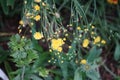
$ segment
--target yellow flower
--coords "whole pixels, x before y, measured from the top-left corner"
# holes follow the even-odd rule
[[[64,41],[66,41],[66,38],[63,38]]]
[[[73,47],[71,46],[68,47],[69,49]]]
[[[81,29],[78,25],[77,30],[81,30]]]
[[[46,6],[47,5],[43,2],[42,1],[42,6]]]
[[[89,43],[89,40],[88,39],[84,39],[82,46],[85,48],[88,47]]]
[[[52,39],[51,44],[52,49],[55,50],[59,51],[60,53],[62,50],[62,46],[64,43],[64,41],[60,38],[56,39]]]
[[[80,63],[85,65],[86,63],[87,65],[87,60],[86,59],[82,59],[80,62]]]
[[[29,13],[26,13],[26,16],[29,17],[31,16],[31,13],[27,12]]]
[[[40,10],[40,6],[39,5],[35,5],[34,8],[37,12],[38,11]]]
[[[43,36],[40,32],[35,32],[33,36],[36,40],[38,40],[44,37]]]
[[[39,21],[41,17],[42,16],[38,15],[33,18],[37,21]]]
[[[21,19],[19,22],[20,25],[23,25],[24,23]]]
[[[62,51],[62,47],[58,47],[57,51],[61,52]]]
[[[99,37],[98,35],[94,40],[94,44],[99,43],[101,39],[100,35]]]
[[[106,41],[104,40],[101,41],[102,44],[106,44]]]
[[[19,33],[23,32],[21,31],[23,30],[19,29]]]
[[[94,28],[96,27],[92,25],[93,26],[91,26],[93,30]]]
[[[49,52],[52,52],[51,48],[50,50],[49,48]]]
[[[40,0],[34,0],[34,2],[38,3],[42,1]]]
[[[91,33],[92,35],[96,33],[92,31]]]
[[[118,4],[118,0],[107,0],[107,2],[111,4],[116,4],[114,5]]]
[[[68,34],[68,33],[66,33],[65,35],[67,38]]]

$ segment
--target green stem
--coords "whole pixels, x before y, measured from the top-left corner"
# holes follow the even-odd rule
[[[7,61],[5,61],[4,64],[5,68],[9,78],[9,80],[12,80],[14,78],[14,74],[9,74],[12,72],[12,68],[11,67]]]
[[[117,77],[116,74],[114,74],[105,64],[101,65],[104,67],[107,72],[109,72],[115,79]]]
[[[21,80],[24,80],[25,68],[25,67],[24,65],[22,69],[23,71],[22,70]]]

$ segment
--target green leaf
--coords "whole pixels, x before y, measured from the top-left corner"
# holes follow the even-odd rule
[[[1,63],[6,60],[9,54],[10,53],[6,50],[4,50],[0,45],[0,63]]]
[[[15,1],[16,0],[7,0],[7,6],[11,6],[13,9]]]
[[[12,68],[11,67],[7,61],[4,62],[5,68],[6,69],[9,79],[12,80],[14,77],[14,75],[9,72],[12,72]]]
[[[21,77],[19,73],[13,80],[21,80]]]
[[[64,80],[67,80],[68,74],[68,69],[67,68],[68,66],[66,62],[62,63],[59,62],[59,64],[61,68],[63,74]]]
[[[30,79],[35,80],[44,80],[39,77],[35,75],[30,75]]]
[[[85,74],[92,80],[100,80],[100,76],[98,71],[94,70],[90,71]]]
[[[120,45],[117,41],[115,50],[114,54],[114,58],[117,62],[120,58]]]
[[[3,11],[7,16],[9,12],[9,9],[7,5],[6,4],[6,0],[0,0],[1,6],[3,10]]]
[[[88,54],[87,60],[90,62],[94,61],[94,59],[98,58],[100,55],[102,51],[102,49],[97,49],[95,45],[90,51]]]
[[[75,71],[74,80],[83,80],[82,77],[82,73],[80,73],[79,68]]]

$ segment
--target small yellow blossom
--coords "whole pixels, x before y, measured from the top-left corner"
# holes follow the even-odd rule
[[[66,41],[66,38],[63,38],[64,41]]]
[[[19,33],[23,32],[22,31],[22,29],[19,29]]]
[[[29,13],[26,13],[26,16],[29,17],[31,16],[31,13],[27,12]]]
[[[32,30],[28,31],[31,33],[32,33]]]
[[[85,48],[88,47],[89,43],[89,40],[88,39],[84,39],[82,46]]]
[[[46,6],[47,5],[43,2],[42,1],[42,6]]]
[[[93,30],[95,27],[95,26],[91,26]]]
[[[34,8],[37,12],[38,11],[40,10],[40,6],[39,5],[35,5]]]
[[[33,36],[36,40],[38,40],[44,37],[43,36],[40,32],[35,32]]]
[[[60,14],[58,12],[54,12],[56,13],[54,14],[56,18],[60,18]]]
[[[106,44],[106,41],[104,40],[101,41],[102,44]]]
[[[50,52],[52,52],[51,48],[49,51]]]
[[[69,46],[69,49],[73,47],[71,46]]]
[[[92,31],[91,33],[92,35],[96,33]]]
[[[64,28],[64,32],[67,32],[66,28],[65,30]]]
[[[61,61],[62,64],[64,61]]]
[[[49,64],[51,61],[52,60],[48,60]]]
[[[118,4],[118,0],[107,0],[107,2],[111,4],[116,4],[114,5]]]
[[[79,37],[80,39],[82,36],[82,34],[80,34]]]
[[[25,37],[26,36],[22,36],[23,40]]]
[[[86,63],[87,65],[87,60],[86,59],[82,59],[80,62],[80,63],[85,65]]]
[[[62,51],[62,46],[64,43],[64,41],[60,38],[56,39],[52,39],[51,42],[51,46],[53,50],[56,50],[60,52]]]
[[[78,60],[76,60],[75,63],[78,64]]]
[[[81,29],[78,25],[77,30],[81,30]]]
[[[62,52],[62,47],[58,47],[57,50],[57,51]]]
[[[38,3],[42,1],[40,0],[34,0],[34,2]]]
[[[67,38],[68,34],[68,33],[66,33],[65,35]]]
[[[27,1],[24,1],[24,4],[27,4]]]
[[[39,21],[41,17],[42,16],[38,15],[34,17],[35,21]]]
[[[73,26],[73,24],[68,25],[71,26]]]
[[[85,32],[89,31],[87,30],[89,29],[84,29]]]
[[[35,23],[31,22],[30,25],[33,26],[34,24]]]
[[[20,20],[19,23],[21,25],[25,24],[24,23],[23,20]]]
[[[101,39],[100,35],[99,37],[98,35],[94,40],[94,44],[99,43]]]

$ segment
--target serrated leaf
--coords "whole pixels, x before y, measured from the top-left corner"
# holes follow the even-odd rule
[[[117,62],[120,58],[120,45],[117,41],[115,50],[114,54],[114,58]]]

